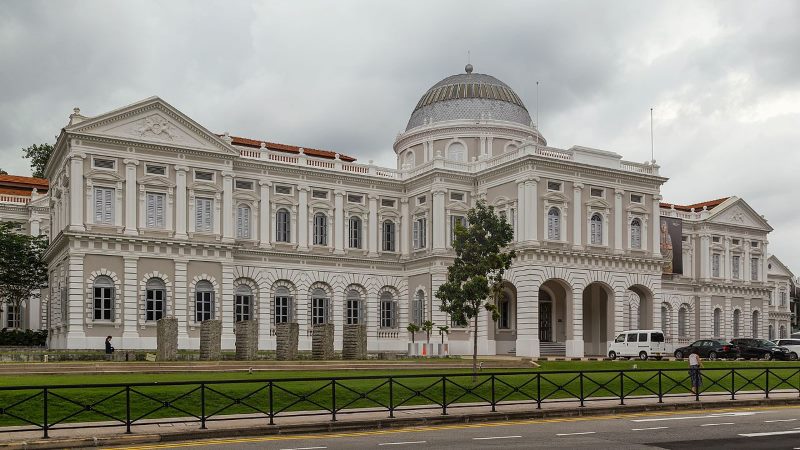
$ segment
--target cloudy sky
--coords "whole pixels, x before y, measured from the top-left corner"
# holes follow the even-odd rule
[[[296,1],[274,2],[220,1],[2,1],[0,16],[0,167],[12,173],[31,173],[19,149],[33,143],[52,142],[74,106],[90,116],[157,94],[213,131],[304,146],[331,149],[394,167],[391,145],[422,93],[440,78],[463,71],[468,49],[476,72],[492,74],[512,86],[533,112],[537,79],[540,83],[540,128],[551,145],[567,148],[576,144],[615,151],[631,161],[650,159],[649,107],[655,107],[655,154],[664,174],[671,178],[662,191],[667,201],[686,204],[737,194],[767,217],[773,227],[771,249],[800,275],[800,224],[797,213],[800,142],[800,1],[741,2],[571,1],[546,2],[460,1]]]

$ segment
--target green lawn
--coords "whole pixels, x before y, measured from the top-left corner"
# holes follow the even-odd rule
[[[469,370],[435,369],[409,370],[318,371],[254,373],[195,372],[159,374],[77,374],[0,376],[0,386],[39,386],[88,385],[106,383],[144,383],[148,385],[130,388],[131,418],[157,418],[201,415],[201,396],[205,397],[206,415],[269,411],[269,380],[273,380],[273,409],[279,416],[288,412],[327,409],[332,407],[332,385],[326,380],[284,381],[293,378],[342,377],[335,385],[336,408],[387,407],[390,399],[390,388],[385,376],[396,376],[391,387],[392,401],[395,407],[439,403],[443,394],[441,374],[455,374],[444,386],[448,403],[490,401],[492,380],[485,370],[473,384]],[[590,398],[626,395],[651,395],[659,389],[658,369],[679,369],[661,373],[661,392],[675,394],[688,393],[687,362],[653,361],[607,361],[587,362],[543,362],[540,369],[508,369],[491,371],[508,373],[494,378],[495,400],[530,400],[540,396],[546,401],[576,397],[580,392],[582,379],[584,396]],[[122,387],[95,387],[74,388],[54,387],[48,391],[48,422],[64,422],[108,420],[112,417],[125,420],[126,392]],[[711,392],[723,392],[733,387],[737,390],[763,389],[767,382],[767,374],[758,368],[770,367],[769,389],[800,389],[800,363],[762,362],[706,362],[704,388]],[[0,421],[0,425],[22,425],[25,419],[40,424],[43,419],[41,388],[19,391],[0,390]],[[618,373],[557,373],[561,371],[610,370],[626,370],[621,382]],[[200,390],[198,381],[226,381],[245,380],[239,383],[210,383]],[[379,379],[346,379],[355,376],[379,376]],[[712,369],[741,368],[732,379],[730,370]],[[167,382],[191,382],[185,385],[162,385]],[[70,401],[84,405],[97,403],[89,410]]]

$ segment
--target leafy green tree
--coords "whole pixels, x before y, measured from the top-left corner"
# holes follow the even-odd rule
[[[0,169],[0,175],[8,175],[8,172],[2,169]]]
[[[496,214],[493,207],[481,201],[467,213],[467,226],[456,225],[453,247],[457,256],[448,268],[447,281],[440,286],[435,295],[441,300],[441,310],[449,314],[454,322],[462,326],[468,326],[471,321],[473,325],[473,381],[477,381],[477,360],[478,318],[482,309],[486,310],[495,321],[500,317],[496,307],[496,300],[501,291],[505,271],[509,269],[516,254],[515,250],[506,250],[513,237],[513,228],[504,218]]]
[[[22,149],[24,158],[29,159],[30,161],[33,177],[44,178],[44,170],[53,151],[53,146],[47,142],[39,145],[34,144],[26,148]]]
[[[23,301],[40,296],[40,291],[47,287],[47,265],[43,258],[44,253],[48,245],[46,236],[31,236],[20,232],[21,225],[13,222],[0,222],[0,254],[3,260],[0,268],[0,301],[13,306],[18,310]]]

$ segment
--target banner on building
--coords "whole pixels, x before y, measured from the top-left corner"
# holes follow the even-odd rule
[[[672,274],[682,274],[682,220],[678,218],[660,217],[660,245],[661,253],[665,260],[663,268],[663,273]]]

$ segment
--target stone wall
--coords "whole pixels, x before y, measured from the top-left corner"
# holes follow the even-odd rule
[[[256,359],[258,348],[258,331],[257,322],[254,320],[248,320],[235,323],[235,346],[236,352],[234,357],[238,360],[252,360]]]
[[[334,324],[315,324],[312,329],[312,359],[319,360],[329,360],[334,359]]]
[[[276,335],[276,360],[297,360],[299,332],[299,324],[295,323],[281,323],[275,325]]]
[[[173,361],[177,359],[178,341],[178,319],[174,317],[166,317],[157,321],[157,361]]]
[[[367,330],[365,325],[344,325],[343,332],[343,340],[342,359],[367,359]]]
[[[200,360],[221,360],[221,344],[222,322],[219,320],[206,320],[201,323],[200,338]]]

